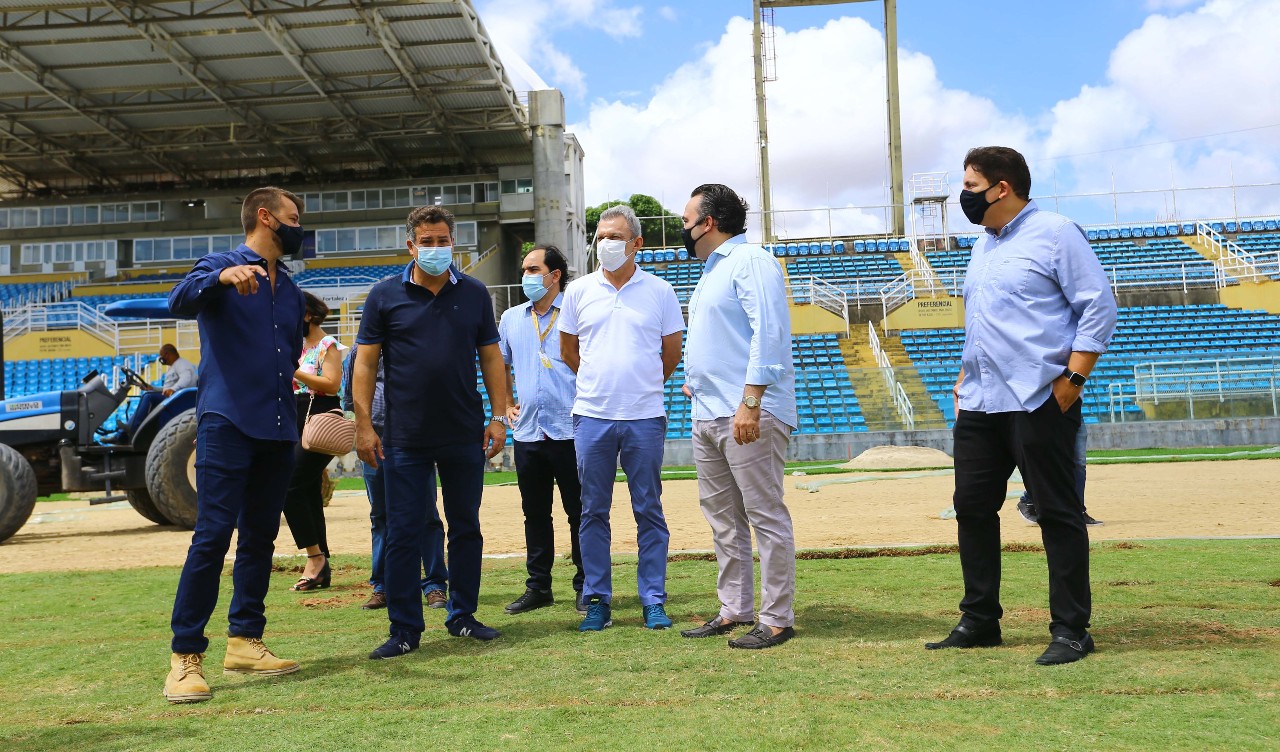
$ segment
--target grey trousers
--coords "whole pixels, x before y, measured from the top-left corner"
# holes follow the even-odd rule
[[[718,566],[717,592],[721,605],[720,618],[745,622],[755,617],[752,534],[754,528],[761,560],[761,600],[758,621],[768,626],[785,627],[794,625],[795,547],[792,520],[783,499],[785,458],[790,429],[765,410],[761,412],[759,440],[740,446],[733,439],[733,417],[726,417],[711,421],[695,421],[692,434],[701,508],[711,527]]]

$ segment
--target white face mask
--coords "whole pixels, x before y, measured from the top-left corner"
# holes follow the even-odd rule
[[[628,241],[606,239],[597,241],[597,254],[601,267],[610,272],[614,272],[624,265],[628,257]]]

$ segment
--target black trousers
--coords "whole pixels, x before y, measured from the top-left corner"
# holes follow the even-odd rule
[[[1053,397],[1033,412],[988,413],[961,411],[954,428],[955,489],[954,500],[965,592],[959,607],[967,624],[981,626],[994,623],[1004,615],[1000,604],[1001,550],[999,511],[1005,500],[1008,479],[1016,465],[1039,511],[1039,525],[1046,554],[1049,575],[1050,633],[1078,638],[1090,623],[1089,540],[1083,517],[1084,508],[1075,483],[1075,438],[1081,424],[1081,404],[1078,400],[1064,415]]]
[[[284,505],[284,515],[298,550],[316,544],[325,556],[329,555],[326,524],[324,516],[322,486],[322,472],[334,458],[330,455],[303,450],[300,441],[295,447],[295,463]],[[297,402],[300,435],[305,422],[309,404],[311,413],[320,413],[341,406],[336,396],[317,396],[312,404],[309,395],[298,395]]]
[[[559,485],[562,507],[567,517],[571,535],[571,557],[576,570],[573,580],[573,589],[581,593],[584,579],[579,538],[581,511],[581,487],[577,471],[574,440],[548,440],[532,442],[514,442],[514,456],[525,521],[528,578],[527,587],[540,590],[551,589],[551,574],[555,556],[553,518],[554,486]]]

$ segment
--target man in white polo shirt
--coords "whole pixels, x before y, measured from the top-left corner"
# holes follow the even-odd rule
[[[638,218],[627,205],[605,209],[597,226],[596,241],[599,269],[565,290],[559,324],[562,360],[577,374],[577,392],[573,407],[574,441],[581,487],[582,510],[579,536],[585,577],[583,596],[589,606],[579,631],[599,631],[611,625],[610,510],[618,460],[627,477],[638,532],[638,590],[647,629],[665,629],[673,626],[664,609],[669,534],[662,511],[660,474],[666,426],[663,386],[680,361],[684,320],[677,296],[669,283],[637,267],[634,258],[643,245]]]

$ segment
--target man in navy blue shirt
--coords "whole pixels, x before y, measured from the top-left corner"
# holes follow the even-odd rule
[[[434,484],[425,484],[434,468],[440,480],[447,531],[450,584],[447,627],[451,635],[490,641],[500,634],[476,620],[483,542],[478,519],[485,461],[501,451],[507,435],[505,373],[491,296],[485,286],[452,266],[454,216],[438,206],[415,208],[407,217],[407,248],[413,259],[401,276],[381,281],[370,290],[362,315],[352,387],[357,426],[357,449],[362,462],[383,468],[386,514],[384,569],[390,639],[370,654],[371,659],[393,658],[416,650],[425,627],[418,578],[422,538],[430,520],[438,520]],[[384,371],[385,426],[380,436],[372,424],[372,403],[380,355]],[[487,419],[474,381],[477,356],[494,413]]]
[[[264,603],[285,494],[293,468],[294,445],[298,440],[293,380],[302,348],[304,300],[280,259],[301,247],[303,202],[293,193],[272,187],[253,190],[243,202],[241,215],[246,241],[232,252],[205,255],[169,294],[169,309],[176,315],[197,318],[201,342],[196,450],[197,521],[173,607],[171,668],[163,691],[170,703],[197,702],[212,698],[201,667],[208,644],[204,631],[217,602],[220,579],[233,530],[239,529],[224,669],[231,673],[278,675],[299,671],[299,663],[278,658],[261,642],[266,621]]]

